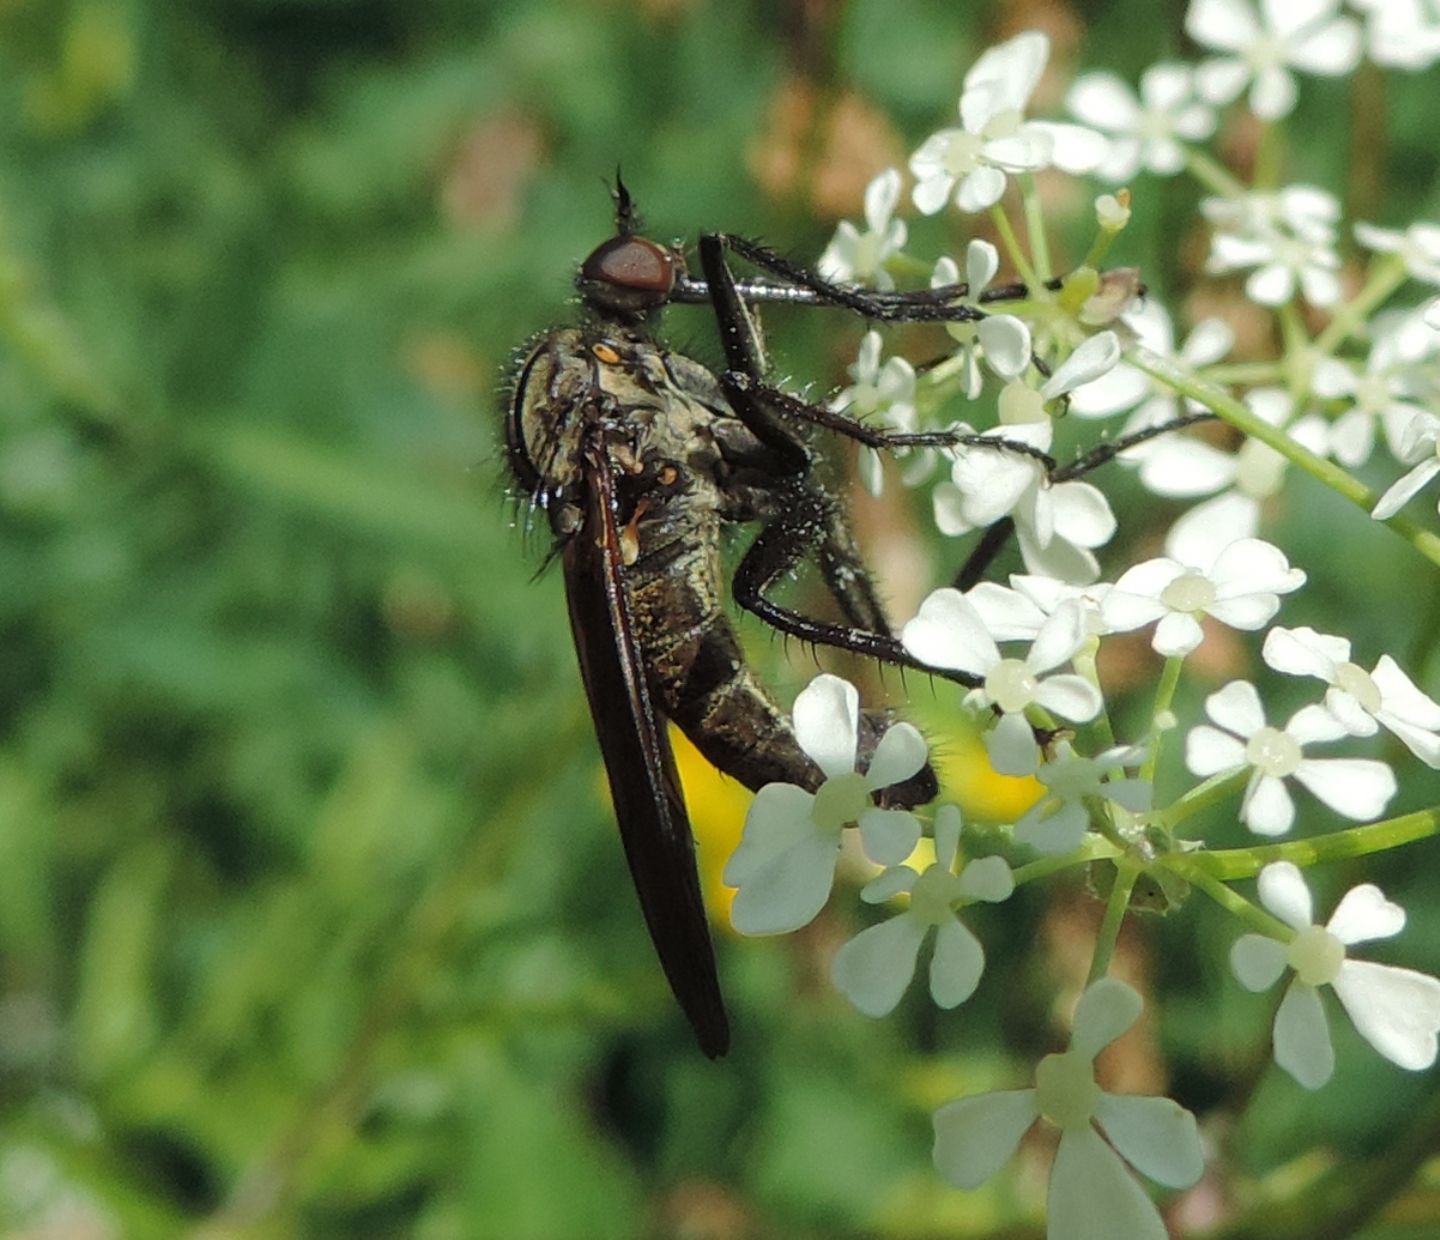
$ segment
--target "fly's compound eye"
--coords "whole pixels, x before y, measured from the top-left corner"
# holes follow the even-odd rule
[[[634,236],[618,236],[600,246],[582,264],[576,283],[586,300],[604,310],[626,313],[638,313],[660,306],[669,298],[677,278],[677,261],[673,252],[647,239]]]

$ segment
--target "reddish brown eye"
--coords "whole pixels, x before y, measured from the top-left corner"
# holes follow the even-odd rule
[[[618,236],[601,245],[584,261],[579,274],[579,285],[588,299],[604,308],[628,311],[639,311],[660,305],[669,297],[676,281],[677,263],[673,253],[652,241],[636,236]]]

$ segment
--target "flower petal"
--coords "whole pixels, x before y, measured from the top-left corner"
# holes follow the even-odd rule
[[[1169,1234],[1155,1206],[1115,1152],[1089,1125],[1063,1132],[1051,1170],[1046,1210],[1051,1222],[1049,1236],[1054,1240],[1107,1240],[1122,1236],[1127,1240],[1167,1240]]]
[[[984,970],[984,954],[979,939],[956,918],[939,925],[930,970],[930,987],[933,1000],[940,1008],[951,1009],[962,1003],[974,993]]]
[[[849,773],[855,769],[859,704],[858,692],[853,685],[839,677],[826,673],[816,677],[797,695],[793,709],[793,725],[797,741],[804,752],[815,761],[826,777]]]
[[[862,931],[839,949],[832,962],[831,977],[834,984],[862,1014],[877,1018],[889,1014],[899,1002],[913,977],[917,956],[927,928],[919,921],[905,912]]]
[[[1106,373],[1116,365],[1120,357],[1119,342],[1115,332],[1106,330],[1086,339],[1054,371],[1040,388],[1041,395],[1047,400],[1051,400]]]
[[[1337,666],[1350,660],[1350,642],[1346,639],[1322,634],[1305,625],[1291,630],[1277,625],[1266,634],[1261,655],[1268,666],[1285,674],[1313,676],[1333,684]]]
[[[1434,1064],[1437,1054],[1437,1032],[1440,1028],[1440,980],[1415,971],[1371,962],[1345,960],[1333,987],[1360,1035],[1385,1058],[1408,1070],[1422,1070]]]
[[[941,1106],[933,1116],[934,1133],[933,1160],[939,1174],[953,1186],[969,1189],[976,1188],[994,1175],[1014,1153],[1025,1133],[1038,1117],[1035,1089],[989,1092],[961,1098]]]
[[[1266,991],[1277,982],[1287,966],[1287,946],[1277,940],[1261,934],[1244,934],[1231,947],[1230,960],[1232,971],[1242,986],[1254,992]]]
[[[740,843],[727,861],[723,875],[726,885],[737,887],[798,843],[818,832],[810,814],[815,800],[813,794],[795,785],[777,782],[763,786],[752,801],[748,810]]]
[[[1188,613],[1172,612],[1161,618],[1152,637],[1152,648],[1166,658],[1184,657],[1199,647],[1204,637],[1203,629],[1194,616]]]
[[[907,650],[918,659],[935,667],[961,670],[982,676],[1000,660],[1000,652],[977,609],[958,590],[943,588],[931,593],[922,603],[918,614],[902,627],[901,640]]]
[[[1046,672],[1067,661],[1081,648],[1088,636],[1088,627],[1083,609],[1073,600],[1067,600],[1059,605],[1051,616],[1042,625],[1025,659],[1026,666],[1034,673]]]
[[[1031,726],[1021,713],[1003,715],[985,734],[983,739],[991,767],[999,774],[1020,777],[1033,774],[1039,765],[1041,754]]]
[[[1245,746],[1233,736],[1212,727],[1201,724],[1191,729],[1186,738],[1185,759],[1187,768],[1194,774],[1205,777],[1227,770],[1241,767],[1245,760]]]
[[[1368,821],[1379,816],[1398,788],[1393,771],[1384,762],[1368,759],[1306,759],[1302,760],[1295,773],[1296,780],[1337,813],[1357,821]]]
[[[1366,883],[1350,889],[1343,897],[1326,925],[1327,930],[1348,947],[1363,942],[1393,937],[1403,929],[1406,921],[1406,913],[1402,907],[1388,900],[1377,885]]]
[[[913,726],[903,721],[892,724],[879,740],[865,776],[866,786],[873,791],[903,782],[919,772],[925,766],[928,756],[928,746],[924,736]]]
[[[951,803],[945,803],[935,811],[932,828],[936,859],[936,863],[947,869],[952,869],[958,852],[962,829],[962,813],[958,805]]]
[[[1206,713],[1214,723],[1243,738],[1248,739],[1265,726],[1263,707],[1258,692],[1253,684],[1247,681],[1239,680],[1230,682],[1205,699]]]
[[[1243,798],[1239,816],[1242,822],[1255,833],[1268,836],[1282,835],[1288,832],[1294,824],[1295,811],[1293,801],[1283,779],[1257,771],[1252,773]]]
[[[1257,884],[1259,897],[1263,906],[1283,922],[1295,929],[1305,929],[1313,924],[1313,901],[1301,871],[1293,862],[1281,861],[1268,864],[1260,871]]]
[[[1126,983],[1116,978],[1109,977],[1100,979],[1088,986],[1078,1001],[1072,1024],[1071,1049],[1092,1058],[1101,1050],[1128,1030],[1138,1019],[1142,1009],[1142,1001],[1138,993]]]
[[[986,317],[978,324],[977,336],[984,351],[987,364],[1001,378],[1012,379],[1024,373],[1032,361],[1032,343],[1028,326],[1021,320],[1012,315],[994,314]]]
[[[1296,980],[1291,983],[1277,1011],[1273,1028],[1273,1043],[1276,1063],[1307,1089],[1318,1089],[1328,1081],[1334,1071],[1334,1053],[1321,1000],[1317,989]]]
[[[1185,1188],[1197,1182],[1204,1170],[1204,1155],[1194,1115],[1169,1098],[1161,1097],[1114,1095],[1105,1093],[1098,1104],[1094,1118],[1116,1149],[1130,1164],[1147,1177],[1171,1188]]]
[[[1003,857],[989,856],[971,861],[966,865],[959,876],[959,889],[967,899],[996,903],[1003,901],[1011,895],[1015,888],[1012,870]]]
[[[921,824],[915,816],[907,811],[872,808],[861,814],[858,824],[865,853],[873,861],[881,865],[897,865],[912,853],[921,835]]]
[[[1072,722],[1083,723],[1095,718],[1103,707],[1103,698],[1098,688],[1082,677],[1074,674],[1061,674],[1051,676],[1041,681],[1035,695],[1036,702],[1046,709]]]
[[[824,906],[832,887],[839,853],[839,836],[828,836],[815,832],[740,881],[731,912],[732,926],[743,935],[764,935],[786,933],[808,924]]]

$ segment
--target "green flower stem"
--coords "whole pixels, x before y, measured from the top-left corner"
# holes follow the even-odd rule
[[[1013,879],[1017,887],[1078,866],[1086,865],[1096,860],[1112,859],[1122,855],[1123,850],[1108,842],[1092,835],[1087,837],[1079,849],[1063,854],[1046,856],[1017,868],[1013,872]]]
[[[1367,320],[1371,311],[1388,297],[1408,277],[1403,259],[1398,254],[1386,254],[1378,257],[1373,264],[1368,282],[1355,298],[1338,309],[1327,326],[1318,335],[1313,346],[1317,354],[1328,356],[1349,336],[1355,333]]]
[[[1247,187],[1220,164],[1203,151],[1188,147],[1185,152],[1187,169],[1199,182],[1214,193],[1227,197],[1237,197],[1247,192]]]
[[[1155,822],[1168,829],[1172,829],[1186,818],[1223,800],[1242,789],[1248,779],[1249,769],[1243,767],[1237,769],[1216,774],[1190,790],[1164,810],[1152,815]]]
[[[1042,281],[1051,278],[1053,270],[1043,216],[1043,209],[1034,174],[1026,174],[1022,179],[1022,195],[1028,238],[1035,263],[1037,274]]]
[[[1018,272],[1033,294],[1043,287],[1043,282],[1037,276],[1036,272],[1022,248],[1007,216],[998,204],[990,209],[990,216],[1008,256]],[[1007,312],[1014,313],[1014,307],[1007,307]]]
[[[1255,876],[1264,865],[1281,860],[1289,861],[1302,868],[1386,851],[1440,834],[1440,805],[1397,817],[1308,839],[1288,841],[1279,844],[1213,851],[1199,851],[1165,857],[1166,864],[1193,879],[1195,872],[1202,871],[1214,878],[1227,881]],[[1176,863],[1183,859],[1185,870]]]
[[[1093,983],[1106,975],[1135,883],[1142,869],[1129,859],[1123,857],[1116,860],[1116,875],[1107,899],[1105,912],[1097,938],[1086,985]]]
[[[1072,659],[1072,664],[1076,672],[1099,691],[1101,688],[1096,657],[1099,645],[1098,639],[1091,638],[1085,643]],[[1107,749],[1115,745],[1115,736],[1107,705],[1102,691],[1101,696],[1102,705],[1101,712],[1092,725],[1101,749]]]
[[[1170,710],[1183,665],[1184,657],[1168,657],[1157,689],[1152,718],[1157,723],[1162,715]],[[1148,782],[1153,782],[1158,765],[1164,733],[1156,726],[1152,746],[1141,768],[1141,778]]]
[[[1263,442],[1308,474],[1367,512],[1373,507],[1377,497],[1369,488],[1344,470],[1304,448],[1282,429],[1271,425],[1260,418],[1247,406],[1214,384],[1200,378],[1175,362],[1139,345],[1126,349],[1126,360],[1183,395],[1194,399],[1246,434]],[[1396,515],[1383,523],[1407,541],[1424,557],[1440,566],[1440,534],[1426,530],[1405,518]]]
[[[1258,933],[1287,942],[1294,938],[1295,930],[1229,888],[1222,882],[1202,869],[1189,864],[1195,856],[1174,854],[1161,859],[1161,864],[1188,881]]]
[[[1205,380],[1218,384],[1240,384],[1249,385],[1276,384],[1284,381],[1289,371],[1280,361],[1221,364],[1205,367],[1202,373]]]

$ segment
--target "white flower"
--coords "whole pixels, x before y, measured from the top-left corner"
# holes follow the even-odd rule
[[[1292,300],[1298,288],[1312,305],[1324,307],[1334,304],[1340,295],[1334,225],[1340,214],[1335,197],[1314,187],[1296,185],[1272,194],[1253,190],[1235,198],[1206,198],[1201,205],[1202,212],[1216,228],[1205,270],[1218,275],[1254,268],[1246,283],[1246,294],[1258,304],[1276,307]]]
[[[1207,615],[1236,629],[1261,630],[1280,609],[1279,595],[1297,590],[1307,578],[1303,570],[1292,568],[1281,550],[1259,539],[1241,539],[1224,548],[1207,569],[1199,569],[1162,556],[1128,568],[1105,596],[1101,609],[1108,627],[1115,632],[1130,631],[1158,621],[1151,647],[1166,657],[1182,657],[1197,649],[1204,637],[1199,618]]]
[[[1155,446],[1141,458],[1140,475],[1143,484],[1154,493],[1178,498],[1220,492],[1179,518],[1166,537],[1165,554],[1186,564],[1208,565],[1234,540],[1256,536],[1264,502],[1282,490],[1288,462],[1279,452],[1257,439],[1248,437],[1235,453],[1227,453],[1193,436],[1173,435],[1155,441]],[[1287,425],[1295,407],[1289,395],[1276,387],[1247,392],[1245,402],[1259,418],[1275,426]],[[1286,426],[1291,437],[1312,451],[1322,453],[1326,447],[1327,425],[1319,416],[1308,416]]]
[[[1367,14],[1366,40],[1369,57],[1379,65],[1411,71],[1424,70],[1440,58],[1440,10],[1426,0],[1351,0],[1352,7]]]
[[[1334,16],[1340,0],[1261,0],[1260,15],[1249,0],[1192,0],[1185,19],[1185,31],[1199,43],[1229,54],[1206,61],[1198,69],[1197,80],[1201,94],[1215,104],[1228,103],[1249,85],[1249,107],[1259,118],[1272,121],[1288,114],[1294,107],[1298,91],[1290,68],[1323,76],[1340,76],[1353,70],[1360,56],[1360,29],[1353,20]]]
[[[1062,1131],[1050,1177],[1047,1205],[1049,1240],[1094,1240],[1099,1237],[1133,1240],[1167,1240],[1168,1233],[1155,1207],[1131,1174],[1130,1167],[1167,1187],[1182,1188],[1197,1182],[1205,1167],[1195,1117],[1168,1098],[1110,1094],[1095,1081],[1094,1061],[1099,1052],[1133,1025],[1142,1007],[1138,994],[1121,980],[1104,978],[1088,987],[1077,1005],[1069,1050],[1045,1057],[1037,1067],[1034,1088],[969,1096],[945,1104],[935,1112],[933,1160],[941,1176],[959,1188],[972,1189],[989,1180],[1014,1153],[1025,1133],[1042,1115]]]
[[[1037,761],[1031,770],[1017,773],[1033,775],[1048,791],[1014,824],[1013,839],[1046,855],[1069,852],[1080,846],[1090,822],[1090,803],[1109,801],[1130,815],[1145,813],[1151,808],[1152,786],[1145,780],[1111,778],[1125,767],[1139,764],[1144,750],[1130,746],[1114,746],[1094,758],[1077,755],[1070,744],[1061,741],[1053,758],[1047,761]],[[1038,746],[1034,747],[1037,760],[1040,755]]]
[[[1121,78],[1107,71],[1083,74],[1070,90],[1065,106],[1082,122],[1109,135],[1111,152],[1097,170],[1103,178],[1116,182],[1129,182],[1141,168],[1160,175],[1172,175],[1184,168],[1185,154],[1182,142],[1204,140],[1215,128],[1215,115],[1210,108],[1194,99],[1194,73],[1190,66],[1171,62],[1153,65],[1142,74],[1138,96]]]
[[[845,680],[823,673],[797,696],[792,716],[797,743],[827,777],[816,793],[778,781],[762,787],[751,804],[740,843],[725,867],[724,883],[738,889],[732,909],[732,923],[741,934],[782,934],[807,924],[823,907],[833,883],[843,828],[858,824],[866,854],[880,865],[896,864],[910,854],[920,834],[920,822],[907,811],[876,808],[870,793],[913,777],[926,762],[926,742],[916,729],[903,722],[892,724],[880,739],[867,772],[856,771],[859,711],[857,690]]]
[[[1385,520],[1395,515],[1440,472],[1440,420],[1422,412],[1413,418],[1401,438],[1400,455],[1406,463],[1417,462],[1412,469],[1389,487],[1377,502],[1371,514],[1374,520]]]
[[[1048,674],[1071,658],[1088,638],[1084,613],[1076,603],[1064,604],[1043,622],[1025,659],[1003,656],[976,606],[957,590],[942,587],[923,600],[919,613],[902,627],[901,641],[912,655],[933,667],[965,671],[982,681],[970,697],[978,706],[998,708],[1004,715],[986,737],[992,763],[1003,773],[1017,773],[1014,767],[1033,765],[1033,735],[1023,713],[1034,704],[1073,722],[1085,722],[1097,716],[1103,703],[1099,691],[1081,676],[1072,673]]]
[[[1115,520],[1102,491],[1078,479],[1051,484],[1042,460],[999,444],[995,448],[968,446],[957,451],[949,482],[938,485],[934,497],[937,528],[950,536],[989,526],[1006,515],[1014,517],[1022,557],[1029,571],[1079,583],[1093,581],[1099,566],[1090,549],[1105,544],[1115,531]],[[1054,430],[1044,405],[1111,370],[1119,358],[1118,338],[1107,330],[1084,340],[1037,391],[1017,380],[1005,386],[999,398],[1001,425],[985,434],[996,439],[1027,444],[1043,452],[1050,446]]]
[[[875,177],[868,185],[864,197],[864,211],[868,231],[861,233],[848,220],[839,222],[836,234],[819,259],[819,273],[831,281],[870,283],[882,290],[893,290],[894,282],[884,265],[887,259],[901,251],[908,237],[905,223],[891,218],[898,203],[901,187],[901,175],[897,169],[888,169]]]
[[[1105,142],[1099,135],[1083,127],[1026,121],[1023,113],[1048,60],[1049,42],[1047,36],[1031,30],[986,51],[967,74],[958,108],[962,127],[942,130],[928,138],[910,159],[910,168],[917,181],[913,196],[916,208],[926,215],[938,212],[952,196],[961,211],[977,212],[996,204],[1004,192],[1007,173],[1035,171],[1054,164],[1071,173],[1091,170],[1105,157]]]
[[[1440,285],[1440,225],[1423,222],[1416,222],[1403,231],[1383,229],[1369,223],[1359,222],[1354,225],[1355,236],[1360,243],[1372,251],[1397,254],[1401,257],[1408,275],[1412,278],[1427,283]]]
[[[1266,908],[1298,932],[1288,944],[1255,933],[1242,936],[1232,947],[1231,966],[1240,983],[1254,992],[1271,988],[1288,966],[1295,975],[1277,1011],[1272,1032],[1276,1062],[1306,1088],[1317,1089],[1328,1081],[1334,1069],[1334,1053],[1318,988],[1330,984],[1359,1033],[1381,1056],[1412,1072],[1430,1067],[1436,1059],[1440,1012],[1440,980],[1408,969],[1347,958],[1348,946],[1397,934],[1405,924],[1405,910],[1387,900],[1378,887],[1366,883],[1345,893],[1325,927],[1313,924],[1312,899],[1299,869],[1287,861],[1264,866],[1259,875],[1259,896]]]
[[[1424,323],[1440,332],[1440,298],[1437,298],[1428,304],[1424,311]]]
[[[1193,728],[1186,739],[1186,764],[1192,773],[1204,777],[1249,766],[1251,772],[1241,805],[1240,820],[1256,834],[1279,835],[1290,831],[1296,810],[1284,781],[1292,776],[1331,809],[1353,820],[1367,820],[1380,814],[1396,790],[1395,777],[1386,763],[1368,759],[1306,758],[1304,745],[1345,737],[1345,728],[1328,710],[1316,705],[1302,707],[1282,730],[1266,725],[1259,695],[1252,683],[1234,680],[1206,699],[1206,714],[1225,731],[1204,724]]]
[[[946,322],[946,330],[961,347],[958,351],[964,376],[963,389],[968,400],[979,398],[984,383],[979,364],[982,358],[990,369],[1002,379],[1014,379],[1029,369],[1032,358],[1031,336],[1027,324],[1015,316],[987,313],[984,318],[966,322]],[[966,295],[953,303],[981,308],[980,297],[999,270],[999,256],[994,244],[976,238],[970,242],[966,252]],[[960,273],[953,259],[946,256],[937,261],[931,280],[932,289],[959,283]]]
[[[1352,661],[1349,639],[1319,633],[1308,627],[1289,629],[1275,626],[1266,635],[1262,655],[1268,666],[1285,674],[1317,676],[1328,685],[1325,706],[1353,736],[1371,736],[1383,725],[1402,741],[1411,752],[1432,768],[1440,769],[1440,705],[1421,691],[1389,655],[1382,655],[1369,674]]]
[[[919,950],[932,929],[937,933],[930,969],[930,994],[937,1005],[948,1010],[964,1002],[976,989],[985,964],[982,945],[954,914],[957,902],[1005,901],[1015,888],[1010,868],[1002,858],[993,856],[968,862],[957,875],[953,870],[961,833],[961,816],[957,807],[945,804],[936,813],[934,827],[936,861],[921,873],[906,865],[888,867],[862,890],[862,899],[875,904],[904,892],[910,895],[909,907],[887,920],[864,930],[838,950],[832,965],[832,981],[862,1013],[877,1018],[893,1011],[913,977]]]
[[[1414,369],[1431,342],[1417,337],[1412,320],[1391,318],[1372,324],[1372,345],[1362,371],[1336,358],[1325,358],[1317,365],[1312,377],[1312,388],[1317,395],[1327,399],[1354,401],[1328,428],[1328,447],[1337,460],[1348,468],[1356,468],[1365,463],[1373,453],[1376,422],[1380,424],[1393,453],[1398,456],[1404,431],[1423,409],[1411,399]]]
[[[879,414],[888,426],[904,431],[913,431],[917,425],[916,394],[916,376],[912,365],[902,357],[892,357],[881,363],[882,339],[879,332],[873,330],[866,333],[860,345],[856,361],[847,369],[853,383],[835,395],[828,404],[830,408],[860,420],[872,420]],[[883,473],[882,457],[876,450],[866,447],[861,452],[859,466],[862,479],[872,494],[878,495],[882,489]]]

